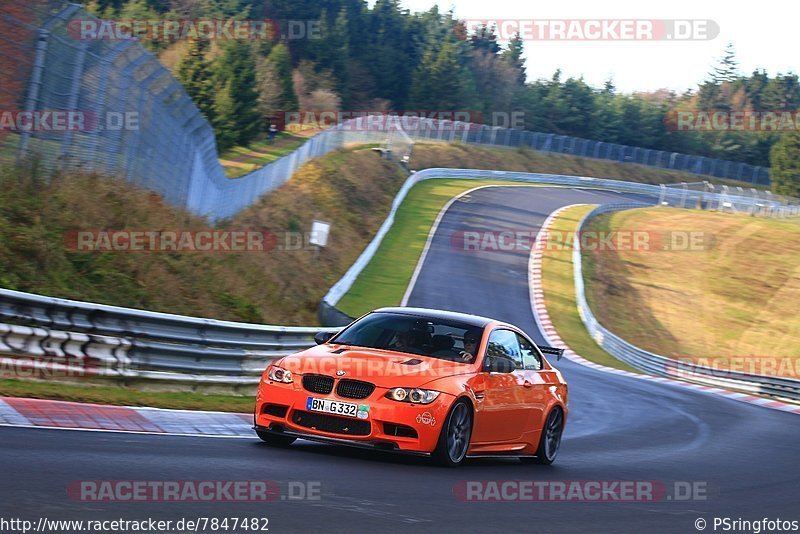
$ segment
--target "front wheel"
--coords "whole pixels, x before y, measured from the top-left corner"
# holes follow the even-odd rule
[[[286,447],[292,444],[297,438],[289,436],[284,436],[275,433],[258,430],[256,430],[257,435],[261,440],[270,445],[278,447]]]
[[[473,419],[472,410],[466,401],[460,400],[455,403],[449,414],[443,427],[435,450],[433,455],[439,464],[449,467],[459,466],[465,460],[471,437]]]
[[[540,440],[535,457],[531,458],[526,457],[520,459],[526,462],[530,461],[537,464],[550,465],[555,461],[559,450],[564,426],[564,415],[562,410],[559,406],[555,406],[549,413],[541,434]]]

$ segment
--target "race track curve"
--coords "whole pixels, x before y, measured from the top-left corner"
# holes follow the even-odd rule
[[[570,384],[570,416],[560,456],[552,467],[522,464],[514,460],[471,459],[460,469],[438,468],[423,459],[299,441],[289,449],[271,448],[254,439],[220,439],[32,429],[0,428],[1,516],[58,519],[225,517],[268,517],[270,533],[318,531],[331,532],[696,532],[695,519],[704,518],[711,532],[713,517],[797,520],[800,473],[797,450],[800,439],[800,420],[797,416],[675,386],[604,373],[564,360],[558,363]],[[577,203],[604,203],[629,198],[615,193],[561,188],[504,186],[476,190],[453,204],[441,221],[408,302],[412,306],[436,307],[490,316],[516,323],[541,342],[531,313],[527,283],[527,252],[455,252],[451,241],[453,230],[536,229],[557,207]],[[323,495],[319,501],[279,500],[267,503],[207,503],[135,502],[125,503],[77,502],[67,495],[68,484],[83,480],[190,480],[235,480],[318,481]],[[706,500],[663,499],[651,502],[463,502],[453,492],[468,480],[651,481],[668,489],[675,481],[694,483],[707,489]]]

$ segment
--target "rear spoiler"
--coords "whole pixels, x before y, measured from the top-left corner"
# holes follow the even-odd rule
[[[558,348],[546,346],[536,345],[542,353],[545,354],[555,355],[557,358],[557,360],[560,360],[564,352],[564,348]]]

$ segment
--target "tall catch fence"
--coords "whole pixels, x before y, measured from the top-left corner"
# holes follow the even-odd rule
[[[45,170],[76,169],[118,176],[161,194],[169,203],[215,220],[232,216],[287,181],[305,162],[348,144],[380,143],[385,154],[407,163],[415,141],[440,141],[513,148],[526,147],[540,151],[639,164],[738,181],[757,186],[769,185],[769,169],[748,164],[557,135],[428,118],[392,117],[372,121],[368,116],[349,120],[312,137],[296,151],[238,179],[227,179],[219,162],[214,131],[170,72],[152,54],[134,40],[82,39],[79,30],[82,21],[98,21],[78,5],[55,0],[5,0],[0,8],[0,113],[15,120],[14,128],[0,127],[0,163],[36,156]],[[56,124],[59,118],[68,124]]]

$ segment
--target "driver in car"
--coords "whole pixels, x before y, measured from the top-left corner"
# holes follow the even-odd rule
[[[478,329],[470,329],[465,332],[463,341],[464,343],[464,349],[458,353],[463,362],[472,363],[477,355],[478,345],[481,337],[482,331]]]

